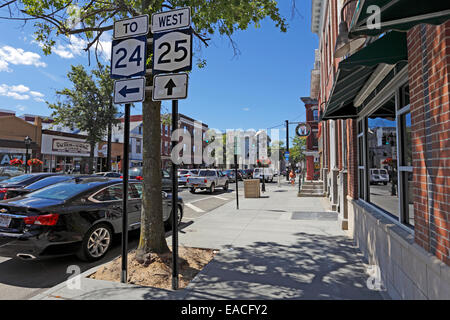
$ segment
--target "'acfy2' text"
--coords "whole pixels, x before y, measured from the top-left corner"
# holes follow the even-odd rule
[[[267,315],[267,305],[226,305],[226,307],[225,311],[227,315]]]

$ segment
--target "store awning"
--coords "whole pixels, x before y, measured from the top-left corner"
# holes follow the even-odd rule
[[[330,97],[326,106],[322,120],[353,118],[357,116],[358,109],[354,107],[354,100],[371,76],[377,67],[381,64],[395,65],[401,61],[407,61],[407,47],[406,34],[401,32],[389,32],[389,33],[359,51],[348,58],[342,61],[339,65],[334,84]]]
[[[450,19],[450,1],[446,0],[359,0],[350,28],[349,37],[352,38],[359,36],[376,36],[390,30],[401,31],[407,31],[417,25],[422,23],[435,25],[439,25]],[[380,9],[380,28],[374,28],[369,22],[373,21],[373,16],[374,12],[370,6],[378,6]]]

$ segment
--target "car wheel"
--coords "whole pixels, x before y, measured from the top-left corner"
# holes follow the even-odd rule
[[[229,187],[229,183],[227,182],[226,182],[223,188],[224,191],[228,191]]]
[[[209,189],[209,193],[212,193],[210,194],[214,193],[215,189],[215,187],[214,183],[212,183]]]
[[[110,227],[105,224],[101,223],[91,227],[86,233],[83,239],[82,244],[80,249],[77,253],[78,258],[84,261],[95,261],[103,258],[109,249],[111,245],[112,241],[112,232]]]
[[[384,185],[387,185],[387,182],[383,182]]]
[[[178,210],[177,214],[178,218],[178,226],[180,225],[183,217],[183,212],[180,205],[179,207],[178,205]],[[167,221],[168,226],[171,228],[172,228],[172,212],[171,212],[168,220]]]
[[[190,193],[194,193],[193,194],[195,193],[195,188],[190,188]]]

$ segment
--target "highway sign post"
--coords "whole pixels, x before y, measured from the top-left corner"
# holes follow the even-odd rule
[[[128,257],[128,190],[129,168],[129,148],[130,126],[130,103],[143,101],[145,97],[145,78],[147,54],[147,35],[149,31],[149,15],[144,15],[122,20],[114,22],[113,37],[111,55],[111,70],[110,77],[113,79],[121,79],[114,82],[114,104],[125,104],[124,131],[123,158],[122,170],[123,178],[122,230],[121,283],[127,283]]]
[[[188,74],[184,73],[179,74],[159,75],[154,77],[153,101],[170,100],[174,100],[185,99],[187,98],[188,78]]]
[[[111,62],[111,78],[116,79],[127,78],[141,76],[145,76],[146,66],[146,55],[147,39],[145,35],[126,39],[114,40],[112,41]]]
[[[140,77],[140,78],[120,80],[115,81],[114,86],[114,104],[123,104],[127,103],[140,102],[144,101],[145,97],[145,77]]]
[[[175,74],[179,72],[192,70],[192,30],[190,29],[191,19],[191,12],[190,7],[153,14],[151,23],[153,36],[153,48],[152,73],[159,76],[154,76],[152,101],[172,100],[172,128],[173,132],[177,130],[178,126],[178,99],[187,99],[188,77],[187,73],[179,74]],[[172,266],[172,290],[178,289],[178,190],[177,164],[172,160],[172,257],[173,261]],[[177,141],[172,141],[172,150],[176,147]],[[173,74],[159,75],[163,73],[171,73]],[[182,28],[190,28],[185,30]]]
[[[156,33],[165,31],[190,27],[191,21],[191,10],[188,6],[187,8],[183,8],[159,13],[154,13],[152,16],[152,26],[151,24],[152,33]]]
[[[179,30],[155,34],[154,39],[153,53],[154,59],[152,59],[153,63],[153,74],[168,73],[173,73],[192,70],[192,31],[190,30]]]
[[[149,15],[143,15],[135,17],[130,19],[126,19],[114,22],[113,37],[114,39],[118,39],[127,38],[133,37],[141,35],[147,35],[149,31]]]

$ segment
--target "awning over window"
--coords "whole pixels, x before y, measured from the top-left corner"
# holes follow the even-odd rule
[[[364,35],[369,36],[375,36],[390,30],[403,31],[407,31],[416,25],[423,23],[437,25],[439,25],[450,19],[450,1],[446,0],[360,0],[357,7],[350,29],[349,36],[351,38]],[[380,28],[373,28],[373,25],[367,22],[371,22],[374,12],[371,7],[375,5],[380,8]]]
[[[339,119],[352,118],[357,116],[358,109],[354,107],[354,99],[369,79],[379,64],[385,64],[394,65],[401,61],[407,61],[407,47],[406,34],[399,32],[391,32],[367,46],[350,57],[342,61],[339,65],[331,95],[328,101],[322,120]]]

